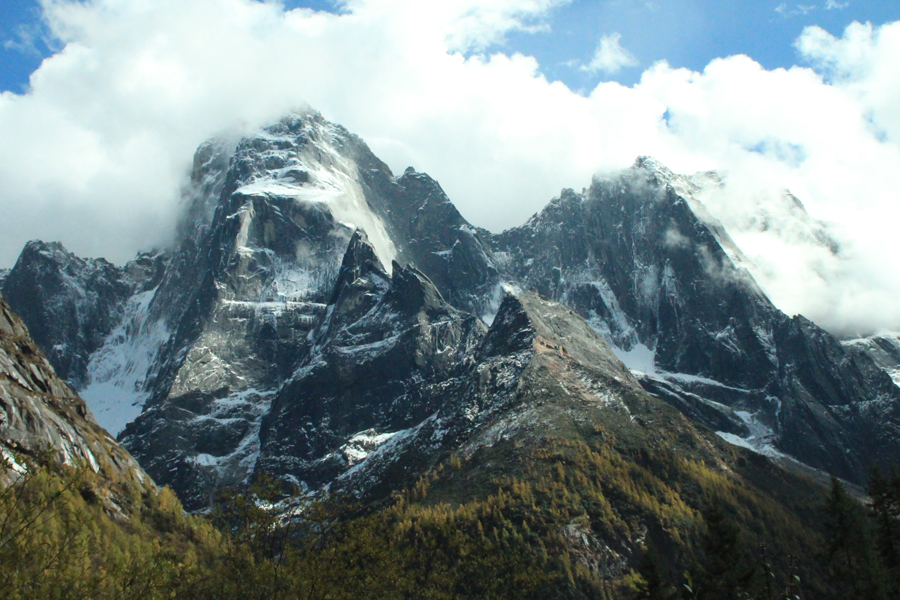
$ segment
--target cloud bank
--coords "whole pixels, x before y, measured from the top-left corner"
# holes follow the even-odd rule
[[[542,29],[555,0],[448,0],[438,3],[409,0],[347,0],[338,15],[248,0],[42,0],[46,26],[63,48],[32,75],[28,94],[0,94],[0,206],[4,234],[0,240],[0,266],[10,266],[28,238],[59,239],[78,254],[125,261],[139,249],[167,243],[178,213],[180,193],[195,146],[214,133],[236,127],[255,128],[306,102],[361,136],[398,173],[410,164],[436,177],[469,221],[496,231],[522,222],[563,188],[588,186],[593,173],[627,167],[637,155],[649,154],[681,173],[717,168],[726,174],[726,187],[706,200],[756,265],[755,274],[776,303],[788,313],[800,312],[840,334],[900,327],[900,261],[894,229],[900,224],[900,203],[894,178],[900,168],[900,22],[877,27],[854,24],[839,39],[816,27],[805,30],[796,47],[810,68],[766,70],[745,55],[716,59],[701,72],[673,68],[663,62],[651,66],[633,88],[606,81],[584,95],[543,77],[536,59],[518,54],[478,54],[512,31]],[[802,200],[813,219],[823,219],[840,248],[837,255],[809,235],[783,201],[785,188]]]

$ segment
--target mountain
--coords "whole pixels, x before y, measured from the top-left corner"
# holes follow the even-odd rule
[[[187,515],[170,488],[159,488],[129,453],[96,423],[85,402],[55,373],[46,356],[38,349],[22,321],[0,295],[0,516],[0,598],[149,598],[196,597],[197,582],[218,574],[223,538],[209,523]]]
[[[473,353],[486,334],[482,321],[447,304],[427,277],[413,267],[404,268],[393,262],[391,276],[382,270],[374,250],[358,232],[348,246],[325,318],[312,337],[308,356],[275,395],[260,432],[261,452],[257,469],[282,475],[312,486],[327,485],[349,468],[363,461],[369,452],[390,439],[399,440],[398,433],[421,425],[445,404],[448,398],[458,394],[458,387],[475,362]]]
[[[871,355],[843,344],[802,316],[788,317],[773,305],[748,271],[749,261],[696,197],[715,175],[679,176],[646,156],[618,175],[594,179],[583,193],[566,190],[523,225],[496,235],[467,223],[434,179],[411,168],[395,177],[358,137],[312,113],[293,114],[234,145],[214,139],[198,148],[178,238],[171,252],[145,255],[123,267],[75,258],[57,244],[30,243],[1,285],[12,306],[41,333],[38,342],[154,479],[173,486],[189,509],[204,507],[214,489],[266,472],[307,487],[343,489],[376,499],[447,459],[507,440],[549,435],[558,419],[625,421],[635,405],[658,405],[645,392],[675,407],[696,426],[718,432],[720,438],[791,465],[797,462],[862,483],[871,464],[889,465],[900,457],[897,417],[900,389]]]
[[[103,259],[83,260],[70,253],[60,244],[36,241],[27,243],[15,266],[2,281],[3,293],[26,321],[34,339],[50,358],[59,376],[77,388],[84,387],[88,379],[88,364],[90,355],[102,347],[108,334],[122,319],[127,299],[137,293],[152,289],[161,275],[164,261],[160,255],[141,255],[121,269]],[[34,303],[34,298],[40,298],[46,302]]]
[[[104,479],[144,490],[155,490],[155,485],[133,458],[95,422],[84,401],[57,376],[44,354],[36,347],[21,319],[13,313],[4,299],[0,295],[0,451],[5,459],[11,461],[15,470],[23,471],[19,456],[35,458],[45,454],[54,462],[74,467],[84,465]]]
[[[248,597],[248,584],[262,597],[272,589],[311,593],[321,589],[375,597],[416,596],[424,589],[492,596],[586,598],[627,592],[629,575],[648,539],[675,554],[689,552],[699,527],[697,516],[714,494],[740,509],[737,522],[752,528],[751,542],[765,539],[775,560],[812,555],[816,533],[818,487],[745,452],[734,453],[726,443],[645,392],[596,331],[570,308],[531,293],[506,294],[489,329],[478,319],[448,305],[421,271],[394,263],[389,277],[363,233],[356,231],[348,245],[327,312],[304,363],[278,393],[263,426],[261,467],[284,478],[302,478],[373,500],[394,492],[398,501],[342,525],[311,514],[306,535],[330,534],[327,559],[296,546],[284,561],[265,552],[268,542],[240,546],[241,534],[226,538],[198,519],[187,519],[168,489],[158,490],[128,454],[94,423],[84,403],[56,375],[19,320],[0,297],[0,412],[4,458],[11,459],[16,495],[0,494],[7,519],[14,518],[14,549],[0,548],[1,579],[15,593],[44,598],[48,586],[91,597]],[[18,477],[26,458],[48,448],[60,464],[84,462],[106,485],[55,470]],[[254,539],[281,521],[255,515],[244,514]],[[799,562],[808,589],[817,591],[815,565]]]
[[[566,191],[526,224],[495,237],[495,249],[506,258],[504,275],[576,309],[617,347],[619,356],[638,373],[644,387],[735,442],[774,455],[782,452],[805,463],[853,481],[865,479],[869,464],[893,462],[900,449],[897,425],[898,389],[883,370],[862,354],[846,352],[836,339],[802,316],[790,318],[773,306],[745,267],[748,262],[720,224],[712,218],[695,197],[700,188],[693,178],[678,176],[650,158],[639,158],[632,168],[609,179],[596,179],[584,194]]]
[[[894,382],[900,385],[900,334],[893,332],[885,332],[864,338],[842,341],[843,346],[851,352],[869,356],[875,364],[891,376]]]

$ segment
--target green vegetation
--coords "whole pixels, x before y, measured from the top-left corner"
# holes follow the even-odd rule
[[[900,476],[873,474],[868,509],[855,500],[835,481],[829,492],[743,453],[728,457],[727,466],[709,464],[696,455],[674,453],[664,440],[639,448],[598,429],[590,439],[546,440],[526,449],[506,441],[465,458],[454,456],[388,502],[375,506],[304,500],[264,477],[243,494],[228,490],[205,518],[186,516],[170,490],[149,493],[111,484],[87,470],[56,467],[36,459],[0,493],[0,598],[57,599],[182,599],[505,598],[698,599],[897,598],[897,555],[900,548]],[[776,480],[766,492],[752,482]]]
[[[58,468],[44,457],[28,460],[19,457],[26,467],[25,473],[15,473],[6,462],[6,471],[0,479],[11,483],[0,490],[0,599],[167,598],[192,580],[200,560],[211,562],[213,557],[204,555],[222,537],[206,522],[186,515],[172,492],[167,489],[144,495],[134,487],[111,485],[88,469]]]

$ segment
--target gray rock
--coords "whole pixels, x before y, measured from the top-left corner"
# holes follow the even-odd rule
[[[278,392],[261,430],[262,454],[257,468],[316,487],[326,484],[355,464],[360,457],[359,448],[350,448],[355,440],[370,439],[414,427],[438,410],[453,393],[460,376],[471,368],[475,350],[484,336],[484,327],[477,318],[448,306],[429,279],[415,269],[394,264],[391,277],[382,270],[371,246],[357,232],[347,250],[325,319],[315,334],[308,358]]]
[[[5,458],[15,463],[20,455],[33,456],[47,452],[60,463],[72,466],[86,466],[108,479],[136,486],[140,489],[155,489],[155,485],[129,454],[110,437],[108,433],[97,425],[83,400],[56,375],[47,359],[30,337],[27,329],[0,295],[0,450]]]
[[[725,231],[692,195],[700,188],[689,178],[678,176],[650,158],[639,158],[631,169],[609,179],[597,179],[583,195],[567,190],[526,224],[495,237],[494,251],[509,256],[502,275],[576,309],[626,357],[637,349],[650,349],[655,363],[640,376],[646,388],[706,425],[742,438],[741,442],[763,451],[782,451],[805,463],[859,483],[866,480],[869,464],[893,462],[900,453],[900,435],[894,415],[900,403],[900,390],[865,356],[847,354],[834,337],[802,317],[790,318],[775,308],[743,266],[745,260]]]
[[[126,302],[133,294],[153,288],[161,279],[167,256],[157,253],[142,254],[122,269],[103,259],[81,259],[70,253],[59,243],[32,241],[25,246],[16,264],[2,283],[2,291],[10,305],[27,323],[35,341],[51,362],[59,375],[77,390],[83,388],[88,379],[87,369],[91,354],[101,347],[112,330],[122,319]]]
[[[863,338],[842,341],[842,345],[852,353],[867,355],[875,364],[889,375],[897,385],[900,385],[900,334],[886,332]]]

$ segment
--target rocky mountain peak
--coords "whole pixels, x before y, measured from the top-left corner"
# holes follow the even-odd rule
[[[506,293],[499,307],[483,344],[482,352],[487,357],[513,353],[531,348],[536,334],[534,325],[527,311],[517,295],[510,293]]]
[[[666,183],[678,177],[675,173],[661,162],[650,156],[643,155],[636,158],[632,165],[632,169],[641,170],[645,171],[660,178],[660,181]]]
[[[351,238],[344,255],[329,305],[337,305],[341,296],[349,286],[362,286],[369,291],[377,285],[371,278],[386,282],[390,279],[382,267],[373,247],[368,241],[368,237],[364,231],[356,229]]]
[[[91,377],[104,385],[85,390],[87,401],[129,409],[97,413],[122,420],[124,442],[160,483],[173,485],[190,508],[202,507],[212,489],[268,472],[310,487],[388,484],[462,445],[491,444],[510,432],[534,429],[551,412],[564,421],[571,407],[590,404],[624,424],[630,413],[622,398],[645,401],[641,387],[732,442],[778,458],[782,453],[847,477],[878,458],[874,446],[856,439],[861,431],[900,457],[900,437],[890,417],[900,392],[867,357],[847,350],[810,322],[793,321],[776,309],[750,276],[739,248],[699,200],[703,186],[722,184],[714,175],[682,176],[646,156],[622,172],[594,179],[582,194],[566,188],[527,223],[496,235],[467,223],[436,180],[411,168],[396,178],[359,138],[313,113],[296,113],[235,143],[211,142],[198,149],[188,201],[189,226],[170,255],[143,255],[123,269],[83,260],[72,272],[77,286],[26,285],[41,269],[16,267],[2,284],[28,306],[77,306],[85,313],[114,306],[98,349],[79,351],[91,359]],[[105,304],[91,291],[110,279],[123,283],[124,297]],[[76,329],[60,331],[51,343],[70,348],[89,333],[83,318]],[[49,248],[54,273],[67,257]],[[60,323],[74,322],[59,310]]]
[[[2,290],[4,295],[28,323],[33,339],[49,356],[60,376],[77,388],[86,384],[89,356],[102,345],[114,322],[120,318],[125,300],[134,292],[134,285],[123,270],[103,259],[84,260],[69,252],[59,242],[47,243],[33,240],[26,245],[16,264],[4,281]]]

